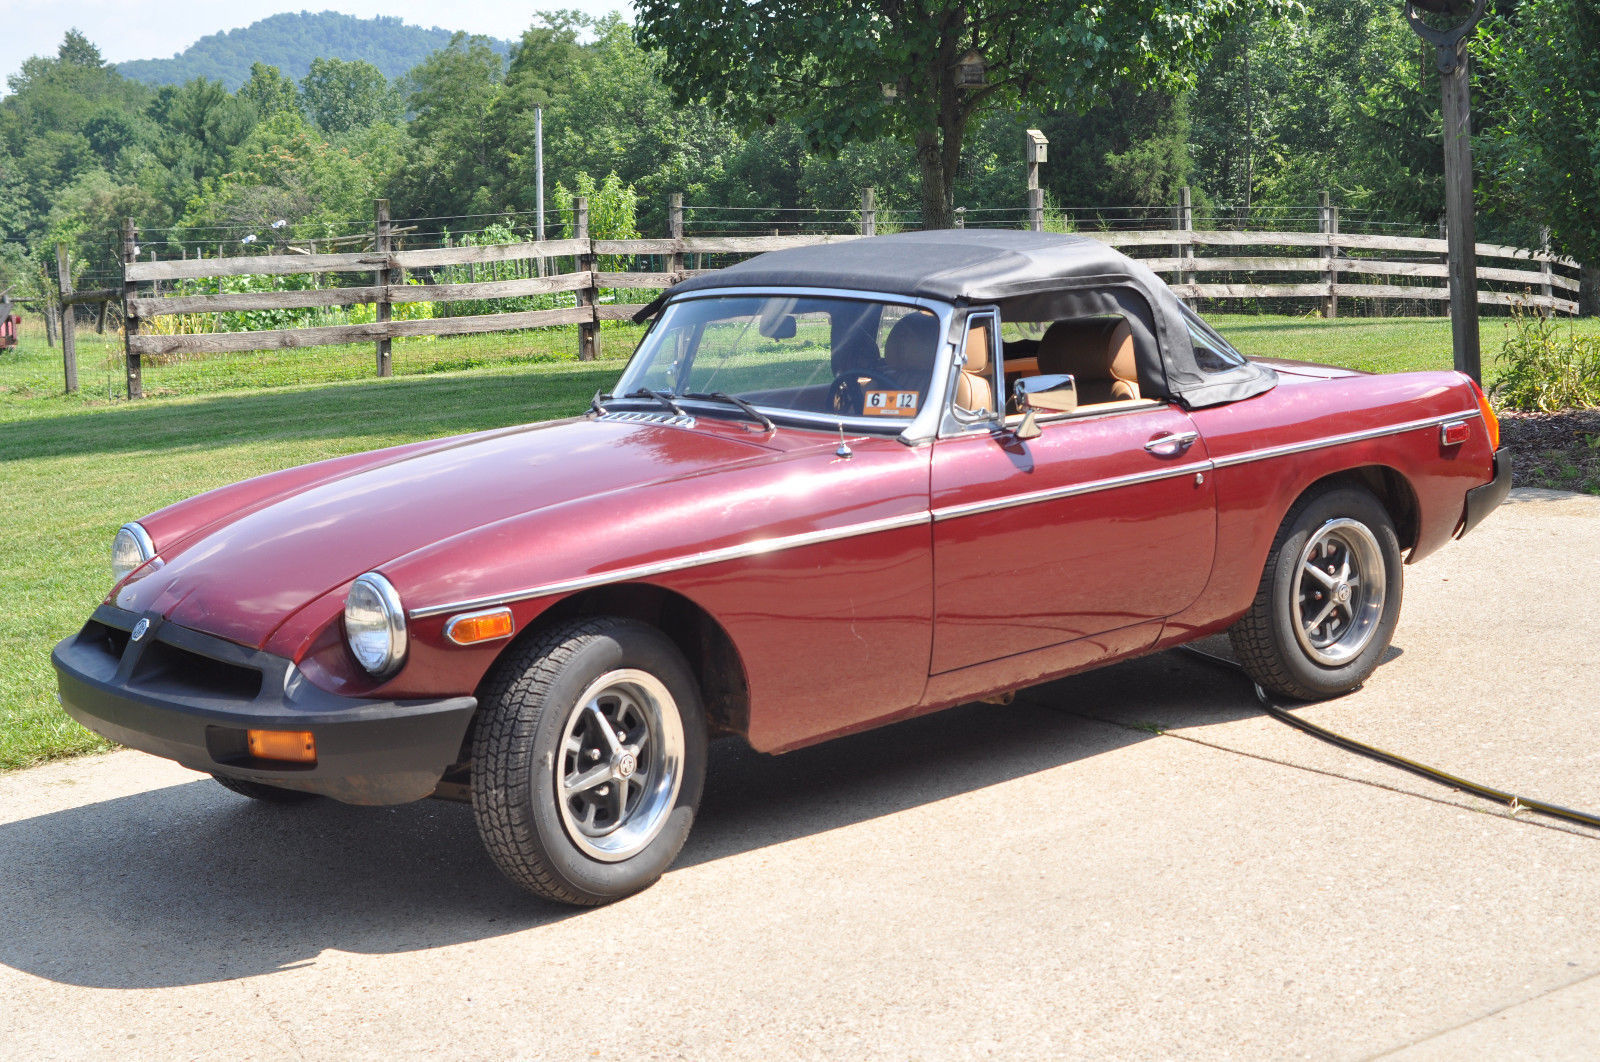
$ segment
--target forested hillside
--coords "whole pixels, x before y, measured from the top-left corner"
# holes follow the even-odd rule
[[[0,102],[0,289],[42,287],[60,240],[87,269],[114,273],[119,220],[136,219],[144,248],[164,255],[339,236],[370,226],[373,197],[388,197],[397,218],[424,218],[457,234],[499,224],[523,233],[534,226],[534,110],[543,107],[549,229],[559,231],[570,191],[596,195],[595,225],[663,233],[669,195],[684,193],[694,231],[763,231],[796,224],[850,226],[863,186],[876,188],[882,229],[920,225],[918,167],[910,144],[884,139],[847,143],[832,152],[780,113],[743,127],[700,102],[676,100],[662,82],[662,58],[640,47],[629,23],[554,12],[537,16],[505,60],[496,41],[457,34],[396,77],[364,59],[316,58],[299,77],[257,54],[238,89],[211,78],[152,88],[106,65],[90,39],[70,33],[55,55],[29,59]],[[1042,180],[1053,227],[1169,222],[1182,186],[1193,188],[1199,226],[1308,224],[1320,191],[1329,192],[1350,228],[1435,234],[1442,207],[1438,74],[1431,49],[1413,36],[1392,0],[1308,0],[1287,20],[1239,19],[1185,84],[1163,91],[1113,91],[1090,106],[1038,112],[988,107],[968,126],[953,193],[969,224],[1019,224],[1024,200],[1023,131],[1036,126],[1052,141]],[[1600,117],[1600,26],[1577,17],[1589,0],[1508,0],[1476,39],[1475,112],[1480,239],[1529,247],[1548,224],[1560,251],[1600,262]]]
[[[313,58],[331,58],[369,61],[389,79],[400,77],[434,51],[449,44],[451,31],[410,25],[396,17],[359,18],[330,11],[314,12],[277,14],[244,27],[206,36],[172,58],[136,60],[117,64],[118,71],[128,78],[150,85],[177,85],[198,77],[221,81],[230,91],[236,91],[249,77],[253,63],[276,66],[285,75],[297,81],[307,75]],[[490,47],[503,55],[509,52],[510,42],[492,41]]]

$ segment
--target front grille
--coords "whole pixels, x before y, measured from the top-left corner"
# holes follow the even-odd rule
[[[129,686],[159,687],[168,691],[200,697],[250,701],[259,696],[263,677],[259,670],[218,660],[157,640],[147,647],[129,677]]]

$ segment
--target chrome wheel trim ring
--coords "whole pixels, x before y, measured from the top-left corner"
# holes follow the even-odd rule
[[[1328,520],[1311,535],[1299,557],[1289,594],[1289,613],[1298,644],[1315,663],[1333,668],[1347,664],[1368,647],[1381,625],[1386,598],[1386,565],[1381,546],[1370,528],[1359,521],[1341,517]]]
[[[567,836],[582,853],[602,862],[619,862],[639,854],[659,835],[670,817],[682,783],[685,745],[682,724],[674,698],[661,681],[643,670],[621,669],[597,677],[580,695],[565,722],[552,774],[555,800]]]

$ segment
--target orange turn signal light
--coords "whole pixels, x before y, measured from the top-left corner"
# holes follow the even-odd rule
[[[248,752],[253,758],[314,765],[316,761],[315,737],[311,732],[260,730],[252,729],[246,731]]]
[[[453,642],[460,645],[470,645],[509,637],[514,632],[514,622],[510,609],[504,607],[495,609],[457,615],[449,620],[445,627],[445,634]]]

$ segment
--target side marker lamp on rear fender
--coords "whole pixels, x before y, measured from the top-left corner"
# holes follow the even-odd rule
[[[445,636],[456,644],[464,646],[511,637],[514,630],[514,621],[509,608],[502,607],[494,609],[462,614],[452,617],[445,625]]]

